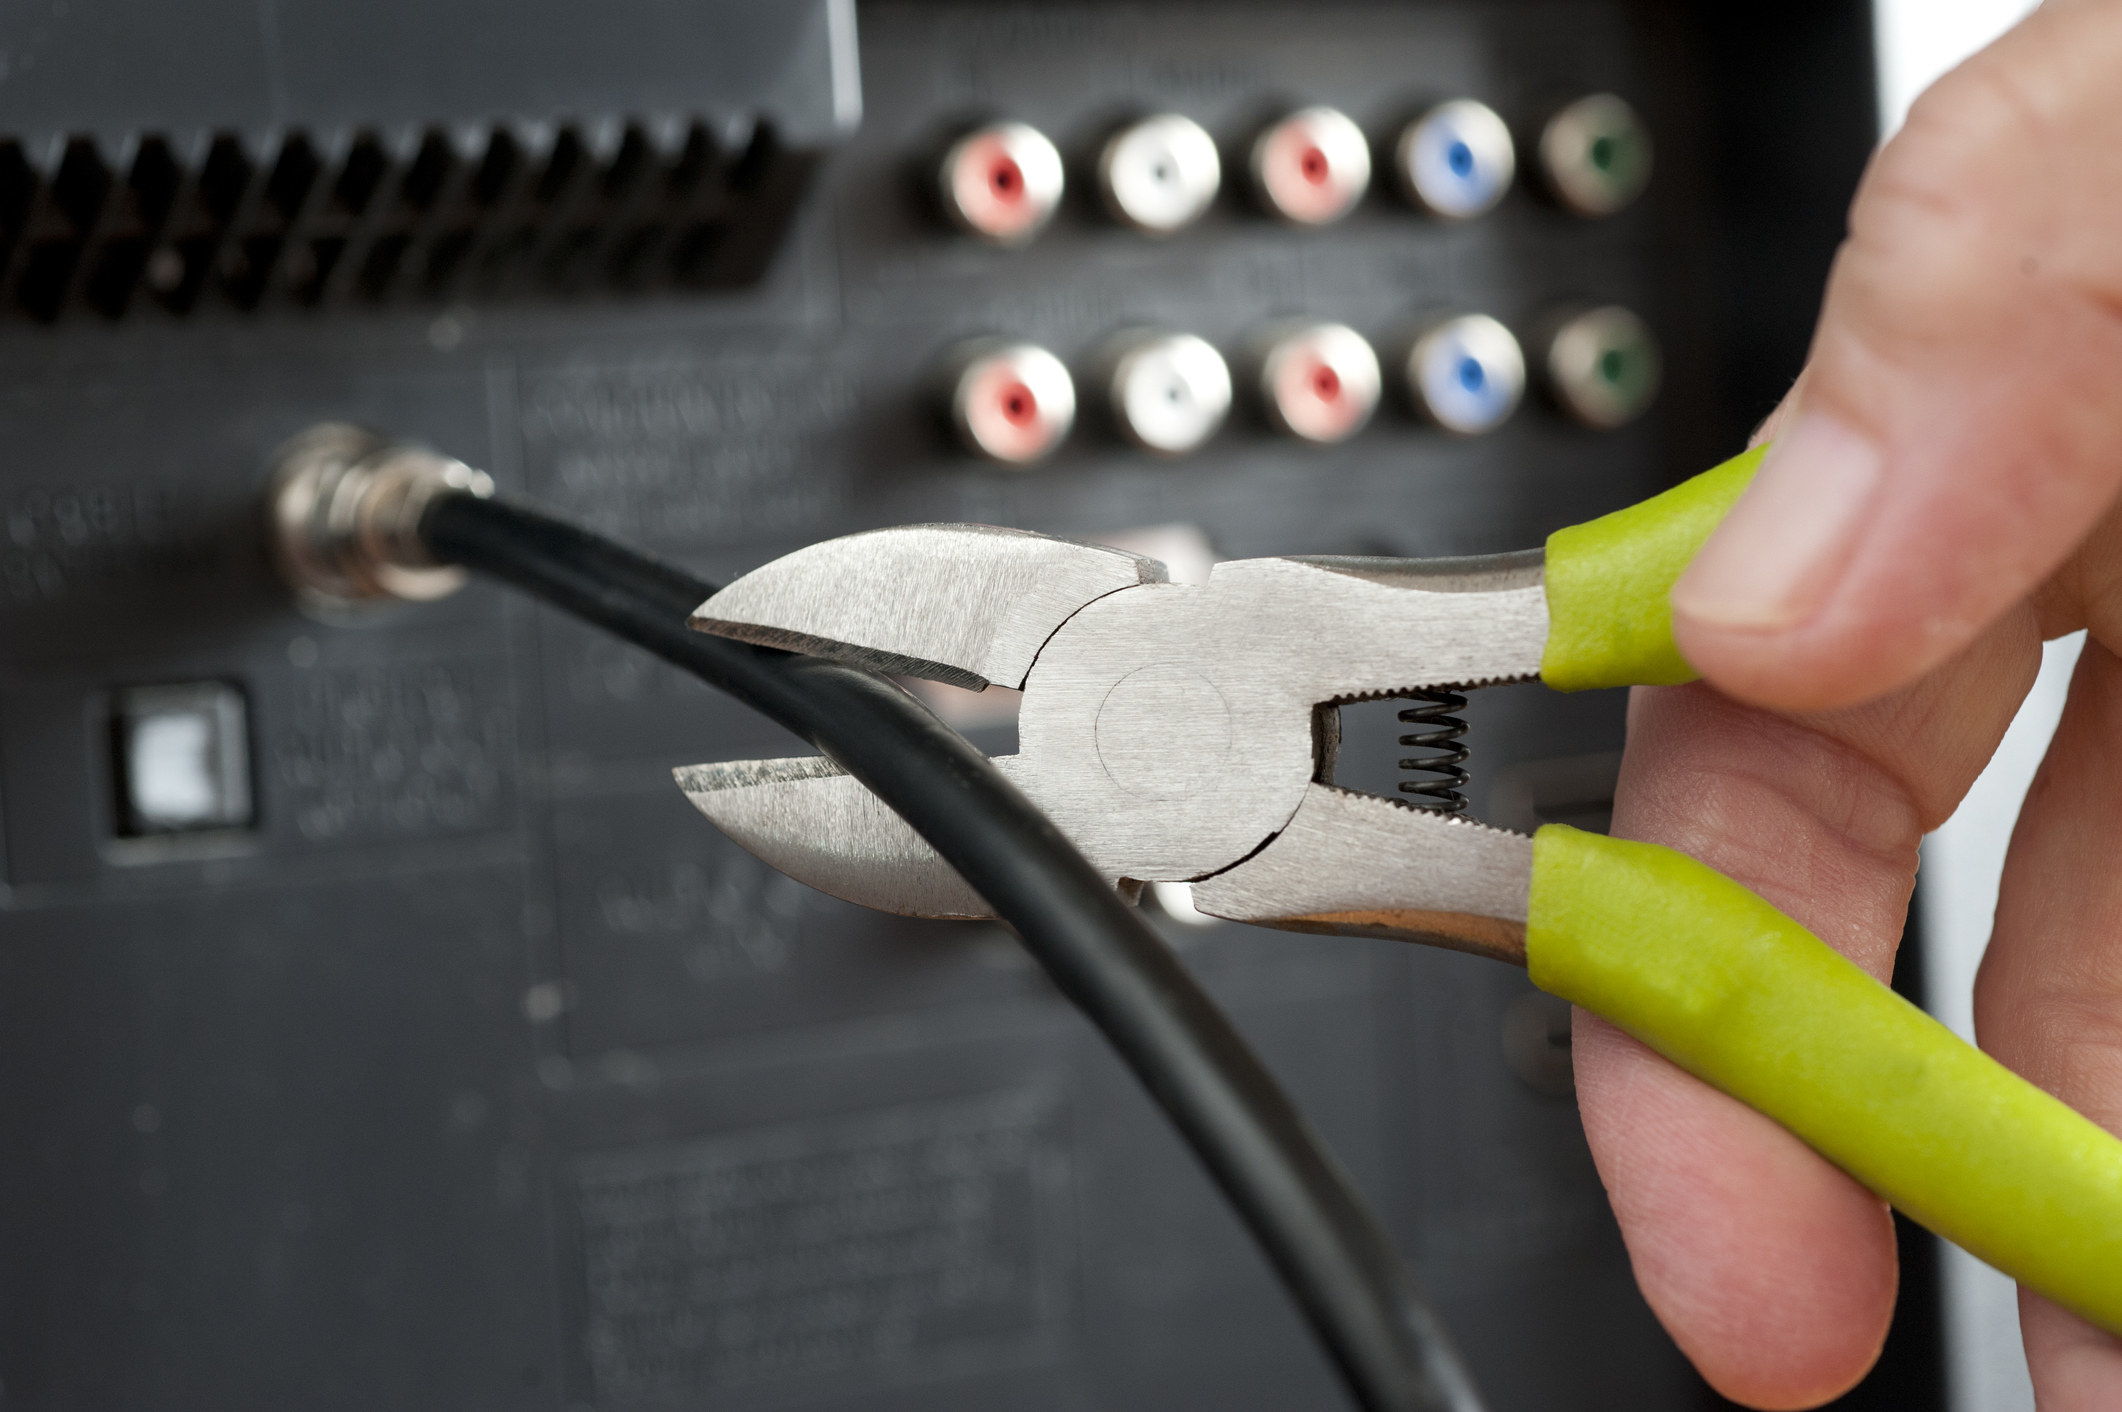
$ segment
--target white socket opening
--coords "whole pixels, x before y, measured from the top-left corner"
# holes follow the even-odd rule
[[[1098,160],[1098,173],[1105,206],[1117,221],[1146,233],[1160,235],[1176,232],[1197,220],[1215,199],[1221,179],[1220,159],[1213,139],[1199,124],[1184,116],[1167,114],[1144,118],[1118,131],[1106,142]]]
[[[1109,389],[1114,418],[1121,432],[1133,443],[1162,455],[1181,455],[1194,451],[1214,435],[1226,419],[1232,400],[1232,383],[1226,362],[1210,344],[1193,334],[1139,334],[1125,340],[1113,361]]]

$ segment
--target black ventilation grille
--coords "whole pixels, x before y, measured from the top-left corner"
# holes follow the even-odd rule
[[[48,322],[88,312],[113,319],[156,311],[183,317],[215,305],[236,309],[494,298],[741,284],[758,277],[773,251],[816,154],[785,147],[765,124],[731,137],[696,122],[506,125],[318,138],[294,129],[263,143],[226,133],[185,142],[144,134],[116,152],[80,137],[34,152],[15,139],[0,138],[0,305],[6,316]]]

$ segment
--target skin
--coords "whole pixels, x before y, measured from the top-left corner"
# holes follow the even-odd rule
[[[1745,883],[1882,978],[1889,974],[1913,885],[1920,835],[1945,819],[1990,755],[2034,676],[2043,639],[2090,630],[2061,727],[2017,825],[1975,1002],[1979,1042],[2003,1062],[2112,1130],[2122,1132],[2122,672],[2122,85],[2122,0],[2054,0],[1931,90],[1875,159],[1857,196],[1804,375],[1763,433],[1779,443],[1760,479],[1674,591],[1677,636],[1704,683],[1636,692],[1614,832],[1679,847]],[[1720,1392],[1758,1408],[1811,1408],[1854,1385],[1878,1356],[1897,1282],[1891,1226],[1883,1204],[1780,1129],[1580,1011],[1574,1047],[1583,1119],[1648,1301],[1682,1348]],[[2022,1326],[2042,1412],[2122,1408],[2122,1343],[2036,1297],[2022,1295]]]

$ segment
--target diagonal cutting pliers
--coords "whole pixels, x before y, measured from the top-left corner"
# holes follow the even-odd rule
[[[1158,562],[1107,548],[983,525],[923,525],[858,534],[801,549],[739,578],[698,607],[691,624],[710,633],[975,689],[1022,688],[1018,753],[994,761],[1116,887],[1186,880],[1204,913],[1297,931],[1397,937],[1524,964],[1536,986],[1606,1017],[1695,1075],[1771,1117],[1922,1224],[2105,1328],[2122,1334],[2122,1141],[1962,1041],[1744,887],[1676,851],[1548,824],[1531,837],[1331,784],[1340,703],[1536,679],[1558,690],[1689,681],[1694,675],[1673,644],[1668,595],[1674,581],[1745,487],[1763,453],[1757,449],[1632,508],[1554,534],[1542,551],[1471,559],[1269,558],[1221,562],[1205,585],[1170,584]],[[814,757],[692,766],[676,771],[682,789],[732,839],[784,873],[841,898],[905,915],[991,917],[986,904],[901,819],[827,759]]]

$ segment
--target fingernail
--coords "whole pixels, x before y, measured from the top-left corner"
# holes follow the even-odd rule
[[[1835,582],[1881,474],[1882,456],[1874,442],[1829,416],[1805,413],[1773,445],[1751,485],[1676,584],[1671,597],[1676,614],[1714,627],[1773,632],[1799,624],[1820,607]]]

